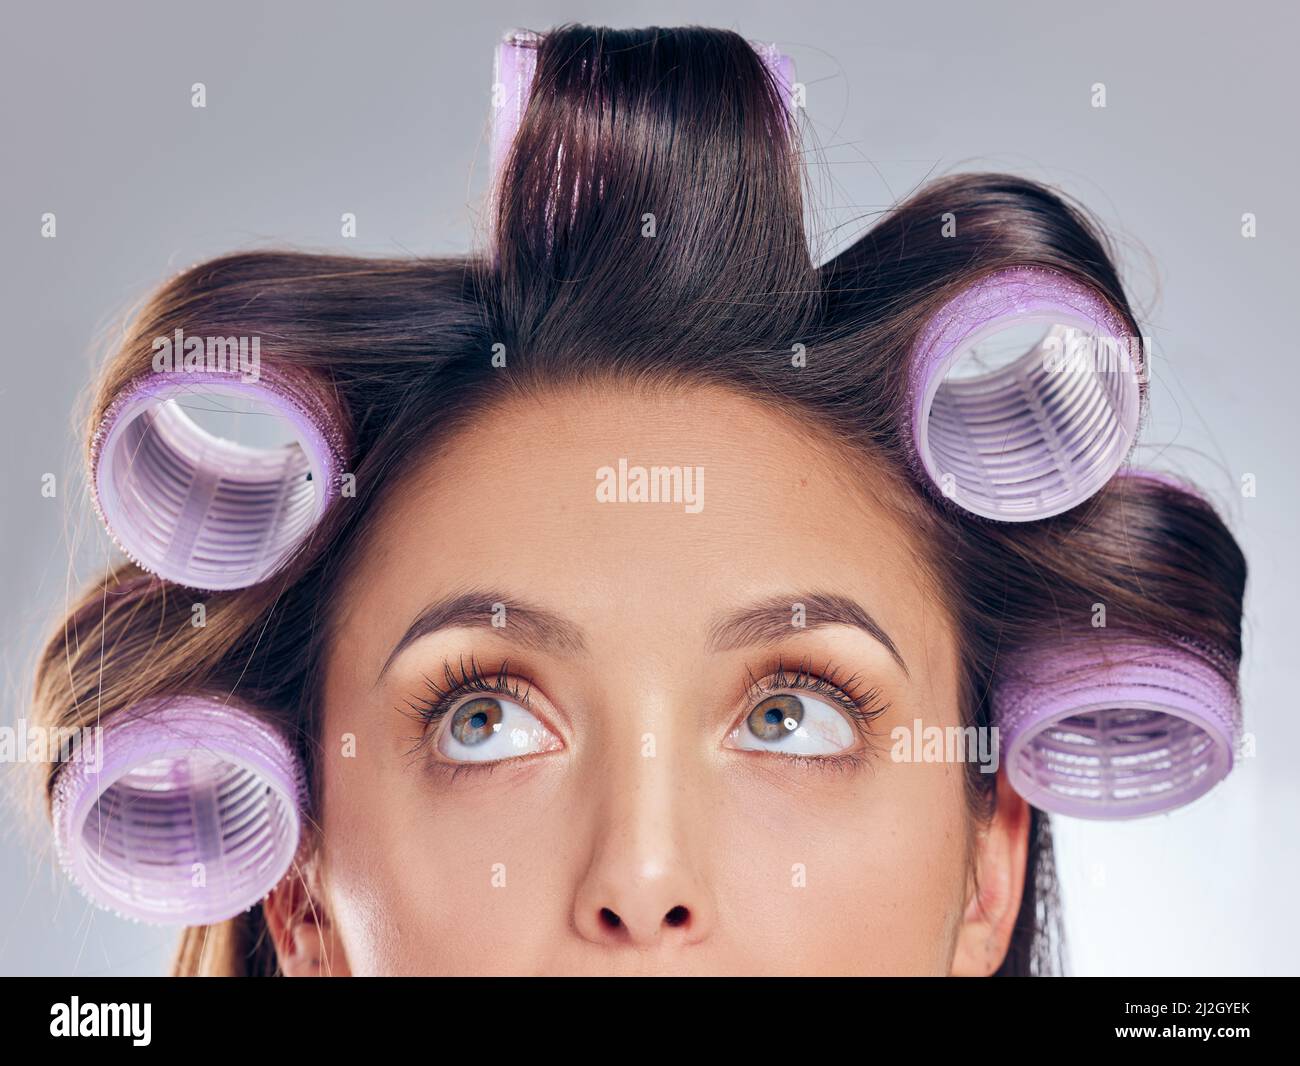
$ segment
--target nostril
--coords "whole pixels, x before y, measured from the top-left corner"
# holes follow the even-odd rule
[[[607,927],[612,929],[617,928],[622,924],[620,917],[610,909],[602,907],[600,913],[601,922]]]
[[[672,927],[677,927],[685,924],[689,919],[689,912],[685,907],[678,905],[671,909],[665,917],[666,923]]]

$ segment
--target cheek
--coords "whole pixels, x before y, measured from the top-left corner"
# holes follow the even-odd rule
[[[536,815],[547,808],[536,784],[520,779],[503,787],[496,772],[492,787],[468,791],[440,812],[437,794],[418,763],[399,756],[365,759],[343,757],[336,751],[325,758],[321,821],[325,843],[322,857],[329,912],[336,923],[353,975],[491,974],[528,965],[532,945],[553,918],[549,892],[537,890],[561,863],[555,842],[542,835],[549,821]],[[517,891],[522,883],[534,886],[530,892]]]
[[[724,904],[727,920],[753,926],[748,945],[759,971],[799,974],[946,974],[965,897],[967,814],[958,782],[960,771],[952,767],[889,764],[863,771],[865,784],[848,790],[810,783],[807,789],[781,791],[765,784],[736,795],[737,810],[721,811],[716,834],[726,846],[719,851],[734,858],[722,875],[734,906]]]

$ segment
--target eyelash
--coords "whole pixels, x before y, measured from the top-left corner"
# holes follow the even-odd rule
[[[749,672],[749,683],[742,697],[747,701],[758,701],[767,696],[787,691],[803,689],[824,697],[838,706],[848,717],[856,732],[867,744],[862,750],[828,755],[806,755],[778,752],[767,753],[786,760],[802,769],[848,772],[858,769],[881,753],[874,743],[877,735],[870,727],[874,721],[889,711],[889,704],[882,701],[879,688],[872,688],[857,696],[850,694],[859,681],[859,675],[854,674],[843,680],[837,678],[838,669],[829,663],[822,669],[813,669],[807,659],[801,662],[793,676],[787,675],[785,662],[778,659],[774,667],[759,677]]]
[[[779,659],[774,667],[758,677],[751,672],[742,699],[756,702],[767,696],[786,691],[805,690],[827,698],[847,715],[855,730],[868,744],[862,751],[813,756],[778,752],[769,753],[803,769],[845,772],[856,770],[879,754],[870,725],[889,710],[889,704],[881,702],[879,689],[871,688],[858,697],[849,694],[859,679],[856,674],[842,681],[836,679],[836,669],[828,663],[822,670],[813,670],[805,659],[792,676],[787,674],[785,663]],[[463,657],[455,667],[449,660],[443,664],[444,685],[424,674],[428,696],[407,703],[409,709],[421,724],[421,733],[408,755],[416,757],[424,748],[438,725],[467,694],[481,692],[507,696],[530,710],[531,681],[522,690],[510,672],[509,662],[504,660],[494,676],[486,675],[472,655],[467,666]],[[528,760],[529,755],[508,759],[478,762],[448,763],[433,759],[425,762],[454,781],[458,775],[480,772],[490,773],[503,762],[520,763]]]
[[[523,691],[515,682],[508,661],[504,660],[495,675],[490,677],[481,669],[476,659],[471,657],[467,666],[463,657],[455,667],[449,660],[443,663],[444,684],[440,684],[427,675],[423,675],[428,696],[409,702],[407,706],[421,724],[421,733],[408,755],[414,757],[422,751],[433,735],[436,727],[468,693],[480,692],[507,696],[529,709],[530,681]],[[425,760],[426,764],[439,773],[448,774],[453,782],[459,775],[480,772],[490,773],[503,762],[520,763],[531,758],[525,755],[505,760],[453,763],[432,759]]]

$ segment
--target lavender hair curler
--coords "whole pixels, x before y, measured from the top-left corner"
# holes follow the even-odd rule
[[[166,579],[194,589],[222,590],[246,587],[270,576],[300,545],[340,493],[345,457],[344,421],[338,402],[309,372],[287,373],[263,366],[255,381],[237,372],[204,370],[146,373],[130,383],[108,407],[91,443],[91,487],[95,508],[116,544],[138,565]],[[254,448],[211,434],[187,416],[179,401],[197,396],[257,403],[294,433],[297,442],[273,448]]]
[[[52,801],[56,848],[61,866],[93,902],[124,917],[154,924],[209,925],[235,916],[262,900],[286,873],[297,850],[305,785],[295,754],[279,733],[246,711],[203,696],[153,701],[113,720],[101,730],[102,760],[98,768],[79,760],[65,762],[55,782]]]
[[[494,67],[493,116],[491,147],[491,163],[492,185],[496,185],[530,98],[537,62],[537,49],[543,36],[532,31],[512,30],[504,35],[497,48]],[[781,98],[788,108],[793,106],[793,62],[773,44],[749,42],[767,69]]]
[[[1240,734],[1240,706],[1235,688],[1212,663],[1219,657],[1209,650],[1188,644],[1156,645],[1132,639],[1096,639],[1036,648],[1019,658],[996,682],[992,713],[1000,735],[1002,759],[1013,787],[1028,803],[1043,810],[1079,818],[1126,819],[1170,811],[1203,795],[1230,772]]]
[[[498,46],[494,60],[492,137],[490,146],[492,183],[494,187],[528,103],[537,62],[537,47],[541,39],[540,35],[529,31],[515,30],[505,34]]]
[[[1129,338],[1121,316],[1090,288],[1057,272],[1029,266],[999,270],[960,293],[934,316],[915,344],[910,367],[910,430],[917,463],[942,494],[976,516],[1011,522],[1040,520],[1066,511],[1092,496],[1117,472],[1134,446],[1145,401],[1145,355],[1137,338]],[[980,346],[1013,327],[1032,327],[1042,336],[1010,363],[990,368]],[[961,373],[973,365],[980,373]]]

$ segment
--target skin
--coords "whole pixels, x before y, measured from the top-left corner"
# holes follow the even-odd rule
[[[337,602],[324,679],[322,849],[272,895],[265,912],[285,974],[990,974],[1004,958],[1023,885],[1029,811],[999,775],[999,811],[987,826],[974,823],[962,791],[963,765],[890,759],[893,726],[959,725],[956,634],[919,562],[919,545],[888,500],[892,490],[868,464],[849,459],[805,421],[724,391],[698,388],[650,393],[608,388],[503,401],[446,441],[386,501]],[[547,736],[487,772],[437,773],[436,764],[459,766],[436,746],[451,714],[413,751],[422,727],[409,708],[430,695],[424,681],[473,658],[493,682],[503,662],[528,701],[499,695]],[[797,765],[747,729],[749,712],[769,694],[745,692],[780,665],[826,675],[882,713],[859,736],[836,700],[805,689],[776,689],[800,697],[815,751],[867,753],[859,766]],[[892,641],[906,668],[871,634],[808,611],[805,626],[778,625],[764,644],[712,642],[719,618],[760,601],[788,607],[816,592],[859,603]],[[683,504],[597,502],[596,471],[625,457],[636,464],[704,467],[704,509],[688,514]],[[506,606],[504,628],[481,616],[417,637],[389,659],[411,624],[429,604],[481,589]],[[568,644],[542,647],[520,613],[531,604],[565,620]]]

